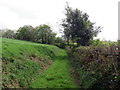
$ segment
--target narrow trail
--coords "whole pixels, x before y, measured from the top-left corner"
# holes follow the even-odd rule
[[[62,53],[61,52],[61,56],[55,57],[55,59],[52,65],[50,66],[49,67],[47,70],[44,70],[46,71],[42,73],[39,78],[34,81],[35,82],[30,83],[29,87],[34,88],[78,88],[78,84],[77,86],[74,82],[73,77],[74,73],[73,76],[70,72],[70,68],[71,70],[67,57],[66,52]]]
[[[73,64],[72,66],[73,62],[69,62],[70,68],[70,72],[72,76],[73,80],[73,81],[78,88],[82,87],[81,86],[79,80],[79,76],[76,70],[75,71]]]

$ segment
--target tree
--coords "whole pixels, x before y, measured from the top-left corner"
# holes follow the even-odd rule
[[[52,32],[51,28],[50,27],[50,26],[44,24],[44,25],[37,26],[35,29],[36,29],[36,33],[35,34],[36,36],[35,37],[37,42],[39,42],[45,44],[53,44],[55,39],[56,33]]]
[[[101,27],[97,27],[93,26],[96,24],[94,23],[92,23],[88,18],[90,17],[86,14],[88,13],[81,13],[83,12],[77,9],[72,9],[67,3],[66,9],[65,7],[66,13],[65,12],[66,17],[67,18],[63,19],[62,27],[63,25],[64,30],[63,32],[66,39],[69,45],[69,41],[72,40],[72,41],[77,43],[78,47],[80,45],[86,46],[87,44],[88,46],[90,42],[93,38],[93,37],[97,36],[97,35],[100,31]]]
[[[14,36],[14,31],[13,31],[9,29],[5,32],[3,30],[2,37],[9,38],[13,38]]]
[[[15,36],[16,39],[24,40],[29,41],[34,41],[35,37],[34,39],[35,34],[34,36],[35,32],[35,29],[30,25],[26,25],[24,26],[19,28]]]

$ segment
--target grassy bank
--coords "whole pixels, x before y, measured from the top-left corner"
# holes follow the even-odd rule
[[[35,43],[25,41],[9,39],[3,38],[2,41],[2,81],[3,86],[1,87],[8,88],[19,88],[23,87],[40,88],[73,88],[77,87],[73,82],[72,75],[71,77],[70,71],[70,67],[68,63],[67,55],[66,51],[55,46]]]
[[[34,43],[29,42],[25,41],[15,40],[3,38],[2,41],[2,74],[2,79],[3,87],[7,87],[11,88],[16,87],[26,87],[29,83],[35,79],[41,74],[40,71],[44,69],[53,63],[54,57],[59,55],[61,50],[57,47],[56,46],[46,45]]]

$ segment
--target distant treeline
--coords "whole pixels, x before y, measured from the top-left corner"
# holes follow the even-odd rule
[[[44,24],[42,25],[36,26],[34,29],[34,27],[30,25],[26,25],[22,27],[20,27],[15,33],[13,30],[7,29],[6,31],[4,30],[0,30],[2,37],[7,38],[17,39],[20,40],[24,40],[38,43],[45,44],[58,45],[59,47],[59,44],[65,42],[62,38],[58,37],[55,36],[58,35],[54,32],[52,30],[49,25]]]

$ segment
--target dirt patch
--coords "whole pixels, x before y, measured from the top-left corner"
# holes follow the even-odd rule
[[[39,58],[31,56],[31,57],[28,58],[28,60],[30,60],[34,62],[40,63],[41,61]]]
[[[42,70],[46,70],[52,63],[52,61],[48,61],[47,63],[42,65],[41,68]]]
[[[31,57],[33,56],[29,57],[28,61],[29,60],[30,60],[34,62],[39,63],[41,68],[39,69],[43,70],[47,69],[52,63],[52,61],[50,60],[43,60],[39,58],[35,57]]]
[[[41,73],[45,70],[53,63],[52,60],[43,60],[39,58],[35,57],[31,57],[33,56],[29,57],[28,61],[29,60],[30,60],[34,62],[39,63],[40,67],[40,73]]]

